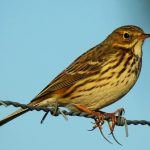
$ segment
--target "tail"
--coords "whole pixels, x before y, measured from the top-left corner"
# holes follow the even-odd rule
[[[1,126],[14,119],[25,113],[29,111],[29,109],[27,108],[25,109],[21,108],[11,114],[7,116],[1,120],[0,121],[0,126]],[[35,106],[36,105],[37,107],[37,102],[35,101],[28,104],[30,106]]]
[[[22,108],[18,110],[9,115],[1,120],[0,121],[0,126],[1,126],[14,119],[25,113],[29,111],[29,109],[22,109]]]

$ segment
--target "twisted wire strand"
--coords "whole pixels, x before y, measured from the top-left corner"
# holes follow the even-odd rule
[[[23,104],[16,102],[10,101],[6,101],[0,100],[0,106],[5,106],[5,107],[9,106],[20,107],[24,109],[27,108],[31,111],[35,110],[38,111],[50,112],[53,116],[53,111],[55,111],[51,108],[45,107],[34,106],[36,107],[32,106],[29,106],[25,104]],[[123,126],[127,124],[128,125],[146,125],[150,126],[150,121],[142,120],[127,120],[123,117],[118,117],[117,120],[117,126]],[[82,112],[73,112],[71,111],[69,112],[65,110],[61,111],[63,112],[57,111],[55,114],[55,116],[59,116],[61,114],[72,116],[76,116],[90,118],[95,118],[95,115],[90,115],[86,113]],[[105,120],[107,120],[110,118],[106,117]]]

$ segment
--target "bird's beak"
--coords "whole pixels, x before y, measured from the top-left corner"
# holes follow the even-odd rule
[[[143,40],[147,38],[150,38],[150,34],[144,34],[146,33],[142,34],[139,36],[139,39]]]

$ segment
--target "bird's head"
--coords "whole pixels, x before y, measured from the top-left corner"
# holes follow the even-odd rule
[[[115,47],[119,49],[120,48],[129,50],[130,49],[134,51],[132,52],[138,55],[141,55],[141,50],[142,50],[141,48],[143,43],[145,39],[150,37],[150,34],[145,34],[143,30],[139,27],[131,25],[126,25],[128,26],[123,26],[118,28],[111,33],[105,41],[109,42],[107,43],[109,44],[113,47]]]

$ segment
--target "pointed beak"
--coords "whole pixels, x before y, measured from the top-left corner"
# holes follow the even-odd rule
[[[147,38],[150,38],[150,34],[144,34],[146,33],[142,34],[139,36],[140,37],[138,38],[143,40]]]

